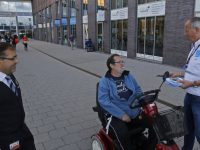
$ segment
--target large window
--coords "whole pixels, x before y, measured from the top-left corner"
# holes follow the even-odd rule
[[[59,19],[60,17],[59,7],[59,3],[57,1],[56,4],[56,18]]]
[[[87,15],[88,4],[88,0],[83,0],[83,15]]]
[[[138,4],[142,4],[152,2],[159,1],[163,1],[161,0],[138,0]]]
[[[139,57],[156,60],[161,61],[162,61],[163,47],[164,28],[164,17],[162,16],[158,16],[160,17],[153,17],[139,18],[138,21],[138,26],[137,51],[137,57]]]
[[[117,50],[127,51],[127,45],[128,39],[127,35],[128,25],[128,20],[126,19],[122,20],[118,20],[112,21],[112,27],[111,31],[112,29],[112,33],[111,44],[112,42],[111,48]]]
[[[62,2],[62,17],[65,18],[67,17],[67,12],[66,5],[66,1],[64,2]]]
[[[75,0],[70,0],[70,8],[71,6],[70,11],[71,11],[70,16],[72,18],[76,17],[76,13],[75,4]]]
[[[128,0],[112,0],[112,9],[116,9],[126,7],[128,7]]]
[[[105,9],[104,8],[104,0],[97,0],[97,10]]]

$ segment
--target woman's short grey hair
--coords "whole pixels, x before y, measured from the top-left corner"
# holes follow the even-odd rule
[[[200,17],[194,17],[189,19],[190,23],[190,25],[191,29],[195,29],[197,26],[200,30]]]

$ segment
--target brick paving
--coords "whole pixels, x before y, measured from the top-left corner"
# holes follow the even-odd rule
[[[24,52],[22,43],[17,44],[17,52],[19,60],[19,63],[17,67],[16,76],[18,78],[22,91],[23,100],[26,113],[26,122],[34,136],[37,150],[90,150],[91,146],[91,135],[99,131],[101,124],[96,113],[93,112],[92,107],[95,106],[96,83],[99,82],[100,78],[94,76],[69,66],[36,50],[39,50],[55,57],[65,62],[93,73],[101,76],[104,75],[107,70],[105,62],[109,55],[96,52],[87,52],[82,49],[75,48],[71,51],[70,47],[33,40],[29,42],[29,50]],[[125,66],[127,70],[130,70],[144,91],[158,88],[161,82],[161,78],[154,77],[158,74],[162,74],[167,70],[173,71],[181,69],[179,68],[138,60],[123,58],[127,62]],[[159,98],[176,105],[183,105],[184,90],[178,88],[173,88],[165,84],[164,84]],[[159,110],[164,110],[169,108],[163,104],[157,103]],[[182,146],[183,142],[183,138],[176,139],[178,146]],[[194,150],[200,149],[196,141]]]

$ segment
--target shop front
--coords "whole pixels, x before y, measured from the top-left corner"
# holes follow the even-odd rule
[[[137,50],[136,57],[153,60],[162,62],[163,58],[163,45],[164,33],[165,5],[165,1],[161,1],[163,2],[157,2],[146,4],[144,4],[138,5],[138,19],[137,38]]]

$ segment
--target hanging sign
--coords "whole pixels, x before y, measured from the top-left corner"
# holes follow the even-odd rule
[[[42,28],[42,24],[38,24],[38,28]]]
[[[160,16],[165,15],[165,10],[166,2],[164,1],[160,2],[156,2],[154,3],[144,4],[138,5],[138,17],[143,17],[156,16]]]
[[[83,23],[88,23],[88,15],[84,15],[86,16],[83,16]]]
[[[67,24],[67,18],[63,18],[61,19],[62,23],[62,26],[66,26]]]
[[[76,23],[76,18],[70,18],[70,25],[75,25]]]
[[[55,25],[56,27],[60,27],[60,20],[56,19],[55,21]]]
[[[105,21],[105,11],[103,10],[98,10],[97,17],[97,21]]]
[[[47,23],[47,28],[49,28],[50,27],[50,23]]]
[[[43,28],[46,28],[46,24],[43,24]]]

